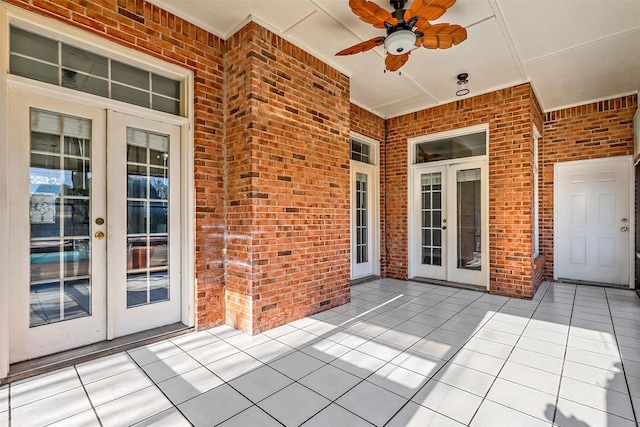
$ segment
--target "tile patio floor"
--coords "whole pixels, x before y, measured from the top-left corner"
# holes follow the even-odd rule
[[[532,301],[505,298],[472,291],[411,282],[383,279],[353,286],[351,303],[252,337],[225,326],[186,335],[0,387],[0,427],[161,425],[168,426],[431,426],[636,426],[636,411],[640,410],[640,299],[631,291],[545,282]]]

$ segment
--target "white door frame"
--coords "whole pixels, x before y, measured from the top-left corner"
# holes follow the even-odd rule
[[[416,196],[418,190],[416,181],[421,174],[436,171],[442,173],[443,197],[444,201],[442,205],[443,217],[447,219],[447,229],[442,236],[445,248],[442,252],[442,272],[445,277],[439,280],[455,281],[452,276],[458,275],[458,282],[467,283],[466,276],[475,271],[458,271],[453,274],[452,260],[457,260],[456,246],[452,243],[454,237],[448,237],[456,234],[457,216],[456,197],[452,197],[456,182],[455,172],[460,169],[469,168],[481,168],[481,197],[482,213],[481,226],[482,234],[481,241],[482,265],[481,270],[483,274],[482,279],[488,291],[490,286],[489,277],[489,234],[488,161],[486,156],[479,156],[466,159],[458,159],[450,161],[419,164],[411,166],[408,192],[408,250],[408,274],[409,278],[418,277],[419,256],[415,253],[420,236],[415,227],[420,219],[417,213],[418,203]]]
[[[0,242],[7,242],[10,224],[3,218],[8,218],[8,190],[10,185],[8,148],[9,144],[8,89],[22,90],[90,106],[106,108],[179,125],[182,130],[181,172],[182,188],[181,206],[182,230],[181,236],[182,244],[181,270],[183,283],[182,323],[190,327],[195,325],[195,232],[194,144],[194,77],[193,72],[151,56],[124,47],[104,38],[6,3],[0,3]],[[9,67],[9,24],[14,24],[34,32],[73,44],[79,47],[117,59],[163,75],[170,75],[184,80],[184,118],[133,106],[123,103],[7,74]],[[0,378],[5,378],[9,371],[9,281],[0,275]],[[0,271],[7,271],[11,255],[8,245],[0,244]]]
[[[351,279],[369,276],[363,275],[354,276],[354,268],[356,259],[353,249],[353,245],[355,241],[354,227],[355,227],[353,211],[351,212],[354,205],[355,195],[353,190],[355,181],[355,172],[359,170],[368,174],[370,178],[370,199],[372,202],[370,206],[370,221],[371,239],[370,243],[371,247],[371,256],[372,270],[371,275],[380,275],[380,171],[379,165],[380,153],[379,142],[369,137],[351,131],[351,138],[367,144],[371,147],[371,164],[364,163],[351,160],[350,162],[351,178],[350,182],[351,198],[350,220],[351,250]]]
[[[486,289],[490,291],[490,260],[489,217],[490,213],[489,198],[489,152],[490,140],[489,141],[489,124],[476,125],[407,139],[407,157],[408,161],[407,174],[407,209],[408,235],[407,244],[408,264],[407,268],[408,278],[417,277],[417,259],[414,254],[418,239],[422,237],[415,231],[417,202],[415,196],[417,190],[415,180],[417,175],[431,168],[444,167],[445,171],[442,180],[451,181],[449,174],[451,168],[459,165],[483,163],[482,174],[482,199],[484,206],[482,214],[482,262],[483,280],[486,285]],[[421,143],[446,138],[481,132],[485,131],[486,139],[486,155],[449,160],[424,163],[416,163],[415,145]],[[456,208],[454,198],[447,197],[447,205],[442,208],[450,211]],[[456,254],[451,252],[451,245],[447,245],[446,252],[442,254],[444,260]],[[453,222],[449,221],[447,226],[456,226]],[[449,214],[448,220],[453,217]]]
[[[8,116],[9,108],[7,79],[6,78],[7,63],[9,55],[9,41],[7,36],[0,38],[0,242],[9,242],[9,223],[1,218],[8,218],[8,206],[9,178],[8,170],[10,162],[9,157],[9,131],[8,127],[9,121]],[[0,378],[5,378],[9,371],[9,319],[9,287],[6,281],[0,278]],[[10,254],[9,245],[0,244],[0,271],[8,271],[10,260]],[[0,34],[7,34],[2,32],[2,28],[8,28],[8,18],[2,4],[0,4]]]
[[[554,183],[553,187],[554,195],[554,214],[553,237],[554,259],[554,280],[558,280],[558,272],[559,255],[558,250],[558,217],[559,213],[556,207],[559,205],[558,200],[559,194],[556,179],[558,175],[558,167],[574,165],[575,166],[586,165],[591,166],[615,160],[625,160],[628,165],[630,175],[629,190],[629,209],[628,218],[629,218],[628,247],[629,266],[628,279],[629,289],[635,289],[635,252],[634,248],[635,240],[635,216],[634,212],[635,200],[635,183],[633,165],[633,156],[618,156],[613,157],[566,162],[554,163]]]
[[[34,99],[38,108],[46,109],[49,104],[55,112],[55,102],[61,101],[81,110],[83,106],[103,111],[104,117],[107,115],[109,100],[100,100],[104,102],[82,102],[81,98],[88,95],[75,93],[68,94],[60,93],[54,88],[33,86],[30,81],[24,81],[20,79],[13,80],[14,76],[10,76],[8,88],[8,92],[14,96],[20,96]],[[193,297],[195,290],[191,285],[195,280],[188,280],[189,271],[193,271],[193,252],[189,252],[189,248],[184,246],[180,255],[180,271],[175,273],[182,277],[181,306],[181,322],[188,326],[193,326],[195,322],[195,315]],[[166,114],[139,110],[134,107],[125,108],[121,105],[110,105],[121,111],[125,111],[130,115],[151,120],[156,122],[179,126],[180,137],[184,142],[186,128],[185,119],[173,116],[165,118]],[[183,231],[180,244],[185,245],[185,234],[189,235],[188,229],[193,227],[193,217],[184,217],[186,200],[184,194],[182,194],[179,201],[182,220],[180,226]],[[193,175],[185,178],[185,172],[181,170],[181,179],[182,193],[193,194],[189,189],[193,189]],[[10,355],[11,329],[10,325],[7,331],[7,347],[0,350],[3,355],[6,349],[7,364],[11,359]],[[184,155],[189,143],[180,144],[181,156],[181,166],[185,165]],[[0,301],[0,309],[9,311],[11,298]],[[7,183],[13,186],[10,171],[8,170],[0,175],[0,179],[5,178]],[[0,276],[0,290],[4,291],[9,289],[10,279],[3,283]],[[109,326],[105,332],[106,339],[113,339],[113,335]],[[102,132],[107,133],[106,126]]]

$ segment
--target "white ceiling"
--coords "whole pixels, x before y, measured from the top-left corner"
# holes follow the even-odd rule
[[[320,58],[351,77],[351,101],[385,118],[392,117],[456,100],[456,75],[464,71],[469,74],[470,96],[531,81],[544,111],[635,93],[640,89],[640,0],[459,0],[437,21],[463,25],[468,31],[468,40],[447,50],[416,49],[400,73],[384,73],[384,52],[382,47],[352,56],[336,57],[335,53],[349,46],[386,33],[359,20],[351,11],[346,0],[150,0],[156,4],[226,40],[251,19]],[[391,12],[390,0],[374,0],[378,4]]]

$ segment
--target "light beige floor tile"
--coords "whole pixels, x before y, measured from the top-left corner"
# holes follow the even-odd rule
[[[74,389],[66,391],[11,409],[11,420],[12,426],[29,427],[39,427],[54,423],[81,413],[91,409],[90,403],[82,386]]]
[[[433,427],[461,427],[465,425],[432,410],[413,402],[408,402],[390,421],[385,427],[422,427],[426,426]]]
[[[544,393],[538,390],[498,378],[488,393],[486,398],[494,402],[529,415],[544,421],[548,420],[548,415],[549,407],[553,408],[556,400],[556,395]]]
[[[185,417],[196,427],[206,427],[216,425],[238,414],[248,408],[252,406],[251,402],[228,385],[225,384],[197,396],[179,405],[178,408]]]
[[[441,382],[434,380],[430,380],[411,400],[414,402],[466,425],[470,422],[477,409],[482,401],[481,397]]]
[[[295,426],[299,425],[310,418],[332,402],[300,384],[295,383],[260,402],[258,406],[271,415],[276,419],[287,426]]]
[[[389,363],[381,368],[365,380],[408,399],[412,397],[430,378],[399,366]]]
[[[336,404],[331,404],[310,419],[301,426],[306,427],[322,427],[333,426],[366,427],[371,427],[372,424]]]
[[[82,385],[74,366],[13,383],[10,388],[11,394],[11,404],[12,408],[16,408],[26,404],[34,402],[44,398],[56,395],[63,392],[78,388]]]
[[[488,400],[485,400],[481,405],[478,411],[474,417],[470,425],[472,427],[520,426],[523,427],[551,427],[551,421],[544,421],[513,409]]]
[[[366,381],[360,383],[336,400],[336,403],[353,413],[375,425],[384,425],[408,400],[391,392]]]

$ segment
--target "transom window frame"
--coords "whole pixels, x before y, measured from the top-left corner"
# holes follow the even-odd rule
[[[408,152],[408,167],[426,167],[439,165],[454,164],[475,161],[482,161],[489,158],[490,147],[489,128],[489,123],[460,128],[409,138],[407,146]],[[416,147],[420,144],[436,141],[443,139],[479,133],[484,131],[486,140],[485,154],[473,156],[456,158],[437,161],[425,162],[418,162],[417,159]]]
[[[378,166],[379,158],[379,143],[373,139],[357,133],[351,131],[349,140],[350,156],[350,161],[361,163],[374,166]],[[369,147],[368,162],[353,159],[352,143],[355,142]]]
[[[82,30],[21,9],[11,5],[0,4],[0,58],[0,63],[2,74],[6,73],[8,81],[26,81],[35,86],[53,86],[57,88],[79,93],[84,97],[95,97],[139,108],[149,108],[137,105],[63,87],[16,75],[9,74],[10,34],[10,26],[15,27],[106,58],[168,79],[181,81],[180,106],[180,111],[179,115],[164,112],[160,110],[151,110],[168,116],[186,118],[193,122],[194,75],[192,71],[149,55],[118,44],[107,39]]]
[[[195,266],[193,259],[195,252],[195,227],[194,152],[194,74],[190,70],[118,44],[108,39],[20,8],[16,6],[0,2],[0,218],[8,218],[9,193],[10,179],[8,175],[9,165],[9,91],[25,91],[87,105],[139,116],[144,118],[181,126],[181,180],[183,184],[181,207],[183,219],[181,243],[182,247],[181,272],[184,284],[182,318],[184,324],[191,327],[195,324]],[[171,79],[181,80],[181,112],[179,116],[71,89],[58,86],[19,76],[9,74],[9,26],[15,26],[74,46]],[[9,283],[0,279],[0,378],[5,378],[9,371],[9,340],[10,336]],[[8,245],[0,245],[0,271],[8,271],[10,256]],[[0,241],[8,241],[10,224],[0,219]]]
[[[74,89],[84,93],[92,93],[110,99],[119,100],[130,104],[178,115],[182,113],[183,94],[181,88],[184,79],[172,79],[116,60],[109,56],[97,54],[69,43],[28,30],[20,26],[10,25],[9,35],[10,55],[10,74],[24,77],[58,86]],[[33,53],[21,49],[20,38],[32,37],[31,42],[41,41],[51,45],[49,50]],[[52,74],[31,77],[23,73],[37,63],[44,70],[49,70]],[[97,61],[102,60],[102,66],[88,68],[77,58],[85,55]],[[87,87],[82,88],[75,86],[84,79]],[[163,84],[174,85],[173,89],[163,90]],[[14,36],[18,41],[14,47],[13,43]],[[17,69],[12,70],[14,62]]]

